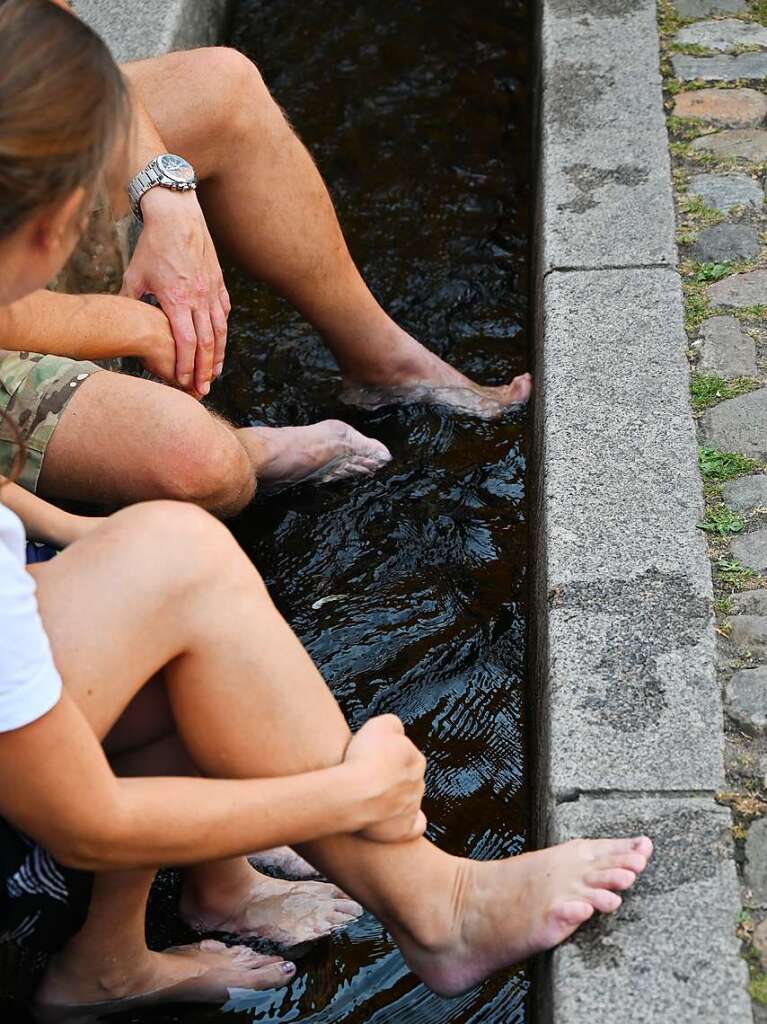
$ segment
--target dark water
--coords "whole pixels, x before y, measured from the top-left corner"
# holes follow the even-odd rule
[[[336,415],[389,445],[395,460],[371,481],[297,492],[256,505],[234,528],[264,576],[279,607],[296,630],[356,727],[373,714],[396,712],[429,758],[427,806],[431,837],[446,849],[483,859],[517,853],[525,846],[526,816],[523,728],[527,546],[525,491],[526,421],[516,413],[492,424],[417,406],[359,414],[340,405],[338,371],[310,327],[279,300],[234,272],[230,281],[235,312],[228,368],[213,398],[219,409],[240,425],[306,423]],[[486,383],[501,383],[528,368],[527,281],[530,196],[528,169],[530,29],[524,0],[358,0],[242,0],[236,20],[234,44],[251,56],[311,150],[331,188],[352,250],[374,292],[404,327],[467,373]],[[526,1020],[527,977],[521,969],[493,979],[463,998],[442,1001],[415,980],[381,927],[368,915],[346,932],[323,943],[302,961],[291,989],[233,1001],[226,1011],[189,1009],[114,1016],[119,1021],[301,1021],[316,1024],[514,1024]],[[315,601],[338,596],[315,611]]]

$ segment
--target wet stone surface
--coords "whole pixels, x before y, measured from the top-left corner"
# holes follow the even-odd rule
[[[752,89],[712,89],[694,90],[679,94],[675,99],[674,116],[689,118],[695,118],[714,125],[726,125],[740,127],[756,127],[762,124],[767,114],[767,95]]]
[[[726,222],[702,229],[693,246],[692,253],[695,259],[701,262],[719,262],[749,259],[757,255],[760,250],[759,234],[756,228],[749,224],[742,223],[736,224]]]
[[[744,565],[760,573],[767,572],[767,529],[761,529],[735,538],[731,544],[732,555]]]
[[[753,735],[763,735],[767,730],[767,668],[753,668],[736,672],[726,687],[725,702],[726,711],[741,728]]]
[[[731,308],[736,308],[767,304],[767,270],[756,270],[750,272],[732,275],[717,282],[706,289],[707,295],[712,305]]]
[[[702,431],[706,440],[722,451],[734,452],[756,459],[767,459],[767,388],[759,390],[722,402],[705,413],[702,419]]]
[[[680,44],[702,46],[710,50],[725,53],[742,46],[767,46],[767,28],[759,24],[735,19],[722,19],[699,22],[682,28],[675,37],[674,42]]]
[[[708,152],[721,157],[730,157],[756,163],[762,163],[767,161],[767,129],[748,128],[737,128],[726,130],[696,139],[689,145],[693,151]],[[765,60],[765,75],[767,75],[767,54]]]
[[[747,513],[759,509],[767,509],[767,476],[760,474],[759,475],[747,476],[728,482],[723,489],[722,495],[724,503],[733,510],[742,513]],[[749,598],[747,593],[736,597],[744,599]],[[767,598],[767,592],[758,591],[757,594],[764,594]]]
[[[753,376],[757,373],[755,346],[754,341],[743,331],[736,317],[715,316],[705,321],[701,329],[699,370],[704,373],[719,376],[725,379]]]
[[[677,54],[671,58],[675,76],[683,81],[731,81],[761,79],[767,75],[767,53],[751,52],[733,56],[701,57]]]
[[[725,212],[742,205],[760,207],[764,204],[764,191],[758,183],[745,174],[710,174],[694,175],[690,180],[688,190],[691,195],[699,196],[708,207]]]

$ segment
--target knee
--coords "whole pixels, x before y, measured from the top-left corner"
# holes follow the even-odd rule
[[[253,499],[256,487],[255,473],[247,453],[234,434],[226,428],[217,426],[212,430],[206,431],[206,436],[194,436],[190,445],[188,437],[183,451],[176,457],[170,479],[175,492],[167,495],[178,500],[192,503],[218,516],[226,518],[237,514]]]
[[[176,400],[184,400],[183,415],[168,415],[152,460],[152,478],[146,495],[191,503],[222,517],[234,515],[243,509],[253,498],[256,486],[255,472],[249,456],[232,429],[209,414],[192,400],[178,394]]]
[[[256,65],[247,57],[235,49],[227,47],[210,47],[195,51],[200,80],[214,85],[220,132],[229,134],[238,130],[244,122],[252,127],[254,117],[258,118],[259,112],[268,107],[277,107]]]

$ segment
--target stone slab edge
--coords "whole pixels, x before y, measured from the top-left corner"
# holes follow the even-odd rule
[[[233,6],[233,0],[115,0],[73,0],[72,5],[75,11],[105,39],[118,61],[123,62],[141,59],[177,50],[218,43],[224,36],[225,28]]]
[[[618,917],[590,923],[558,952],[536,960],[537,1024],[665,1021],[752,1024],[752,1013],[735,931],[740,904],[727,811],[716,804],[713,793],[723,785],[723,712],[715,674],[711,575],[704,540],[696,525],[703,508],[694,426],[690,411],[681,283],[677,274],[673,194],[662,98],[655,2],[651,0],[544,0],[539,8],[538,140],[539,150],[536,249],[536,390],[533,450],[533,533],[534,555],[530,741],[535,779],[537,846],[579,836],[646,832],[658,848],[652,870],[626,898]]]

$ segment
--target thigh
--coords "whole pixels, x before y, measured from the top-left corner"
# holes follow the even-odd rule
[[[165,385],[126,374],[103,371],[84,382],[61,414],[49,441],[40,473],[38,489],[42,497],[93,502],[108,506],[119,506],[152,499],[184,497],[178,482],[183,480],[191,459],[199,460],[211,443],[209,436],[215,430],[214,442],[220,445],[221,439],[212,417],[192,398]],[[195,447],[188,444],[191,437],[196,439]]]
[[[54,659],[67,690],[101,740],[107,736],[140,691],[189,646],[189,628],[184,611],[185,597],[198,578],[193,550],[210,543],[210,531],[205,527],[214,520],[196,508],[175,503],[155,502],[122,511],[49,562],[32,567],[42,621],[50,641]],[[165,713],[151,695],[137,713],[145,720]],[[155,735],[165,730],[166,719]]]
[[[271,100],[256,68],[247,58],[232,49],[211,47],[173,53],[124,65],[122,69],[135,88],[169,150],[179,153],[191,161],[202,180],[213,177],[226,156],[227,140],[235,127],[236,102],[254,104],[262,97],[265,104]]]

